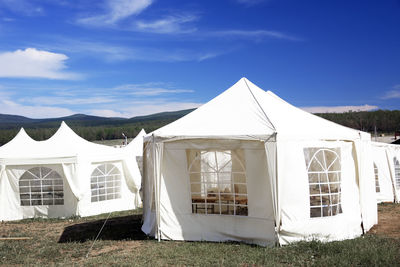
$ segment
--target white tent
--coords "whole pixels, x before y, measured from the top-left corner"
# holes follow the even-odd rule
[[[243,77],[228,90],[184,117],[153,132],[145,138],[143,189],[143,231],[159,239],[220,241],[234,240],[265,245],[277,242],[284,244],[298,240],[312,238],[324,240],[338,240],[355,237],[370,229],[377,221],[377,212],[370,140],[370,135],[335,124],[294,107],[270,92],[265,92]]]
[[[396,152],[397,146],[384,143],[372,142],[373,158],[374,169],[376,190],[377,201],[378,203],[387,202],[398,202],[399,200],[400,178],[399,166],[395,167],[396,156]],[[397,181],[396,177],[395,168],[397,169]],[[396,159],[400,158],[398,155]]]
[[[57,132],[50,139],[43,141],[35,141],[28,136],[22,128],[15,138],[0,148],[0,220],[15,220],[33,217],[65,217],[74,215],[87,216],[108,212],[134,209],[140,204],[137,195],[141,184],[137,184],[140,174],[132,156],[127,149],[119,149],[89,142],[77,135],[63,122]]]

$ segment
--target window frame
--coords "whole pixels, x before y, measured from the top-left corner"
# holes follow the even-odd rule
[[[59,206],[64,205],[64,179],[62,175],[58,172],[52,168],[43,166],[35,166],[25,171],[20,177],[18,181],[18,185],[20,202],[20,206],[24,207],[45,206]],[[29,185],[24,185],[26,183]],[[32,196],[36,196],[35,198]]]
[[[198,153],[187,166],[189,184],[188,182],[190,197],[189,201],[190,201],[192,208],[191,214],[204,215],[242,216],[248,217],[248,191],[246,170],[245,165],[235,154],[232,149],[225,149],[221,150],[217,149],[187,149]],[[215,171],[202,171],[202,162],[203,164],[202,156],[209,153],[213,153],[213,160],[215,160],[215,170],[211,165],[207,163],[209,169],[213,169]],[[228,154],[230,159],[221,166],[219,166],[217,153]],[[240,165],[240,171],[233,171],[231,165],[229,173],[224,168],[232,164],[234,159]],[[245,182],[235,182],[234,174],[241,175],[245,178]],[[214,181],[205,181],[204,174],[214,175],[215,179]],[[192,176],[197,174],[201,177],[199,182],[192,182]],[[200,165],[198,171],[192,171],[192,168],[197,160]],[[245,193],[236,193],[236,187],[239,191],[239,186],[245,186]],[[227,182],[226,178],[221,181],[220,174],[229,174],[229,182]],[[230,192],[221,191],[220,186],[224,185],[230,188]],[[192,185],[199,185],[200,191],[192,192]],[[207,199],[215,197],[214,202],[207,202]],[[199,201],[194,201],[193,196],[199,196],[199,197]],[[204,213],[196,211],[199,209],[204,210]],[[216,188],[216,192],[208,190]],[[204,198],[204,202],[200,201],[200,198]],[[198,208],[198,205],[203,205],[203,207]],[[221,210],[226,209],[226,214]],[[219,212],[215,212],[216,207]],[[245,214],[240,214],[239,212],[243,212]],[[210,208],[212,212],[208,212]]]
[[[342,167],[340,147],[328,148],[330,147],[306,147],[304,150],[304,155],[312,152],[312,156],[310,157],[308,163],[306,157],[306,168],[308,180],[309,196],[309,208],[310,212],[309,215],[311,219],[337,216],[343,213],[342,206],[342,192],[341,188],[342,180]],[[321,169],[309,171],[315,159]],[[326,160],[327,160],[326,152],[334,154],[334,159],[327,164]],[[318,160],[317,155],[322,152],[323,154],[323,164]],[[319,194],[312,193],[312,186],[318,187],[319,190]],[[331,182],[329,177],[330,173],[336,176],[336,181]],[[331,170],[331,169],[338,160],[339,170]],[[318,182],[312,182],[312,179],[316,178],[309,175],[313,175],[317,174]],[[320,205],[313,205],[312,201],[318,201],[319,198]],[[321,212],[313,214],[313,209],[316,211],[319,207]],[[322,191],[322,185],[325,190],[328,189],[327,193]],[[328,204],[324,203],[326,197],[328,197]],[[324,208],[328,210],[326,215]],[[335,188],[336,186],[338,190],[331,190]],[[336,199],[335,202],[331,200]],[[312,151],[314,148],[315,152]]]
[[[395,182],[394,180],[396,190],[400,190],[400,163],[399,159],[395,156],[393,159],[394,169],[394,174]]]
[[[376,193],[380,193],[380,189],[379,174],[379,170],[376,163],[374,161],[373,166],[374,164],[374,168],[375,184],[375,191]]]
[[[121,199],[122,197],[121,191],[122,185],[122,176],[121,172],[117,166],[113,163],[104,163],[96,166],[93,170],[90,176],[90,185],[91,199],[91,203],[96,203],[105,201]],[[96,170],[101,173],[99,175],[95,174]],[[100,168],[104,166],[104,172]],[[118,172],[114,173],[114,171],[115,170]],[[110,187],[110,182],[112,184]]]

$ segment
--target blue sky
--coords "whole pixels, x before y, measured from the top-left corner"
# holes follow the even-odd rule
[[[325,0],[219,0],[215,1],[155,0],[0,0],[0,113],[21,115],[36,118],[57,117],[80,113],[94,115],[128,117],[196,107],[218,95],[242,77],[246,77],[265,90],[271,90],[292,104],[313,112],[382,109],[400,109],[400,0]]]

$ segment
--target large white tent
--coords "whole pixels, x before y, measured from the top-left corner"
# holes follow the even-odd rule
[[[220,241],[233,240],[264,245],[277,243],[284,244],[303,239],[338,240],[357,237],[377,223],[377,210],[375,194],[375,184],[369,134],[344,127],[308,113],[285,102],[270,91],[266,92],[243,77],[233,86],[215,98],[184,117],[149,134],[145,139],[143,189],[143,231],[159,239]]]
[[[399,202],[400,184],[400,166],[398,160],[396,160],[400,158],[397,152],[400,148],[398,146],[389,144],[376,142],[372,142],[373,158],[374,169],[377,201],[378,203],[387,202]]]
[[[0,220],[15,220],[33,217],[64,217],[76,215],[83,216],[89,216],[107,212],[134,209],[141,203],[138,194],[140,186],[140,173],[131,149],[121,149],[89,142],[75,134],[63,121],[61,126],[52,137],[44,141],[35,141],[28,136],[22,128],[15,138],[0,148]]]

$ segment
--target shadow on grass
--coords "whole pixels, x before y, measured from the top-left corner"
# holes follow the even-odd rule
[[[129,215],[131,216],[126,216],[110,218],[106,223],[98,239],[107,240],[144,240],[148,238],[141,230],[141,215]],[[59,243],[74,242],[84,242],[88,240],[94,240],[104,223],[105,219],[99,220],[83,223],[72,225],[65,228],[63,232],[58,241]]]

